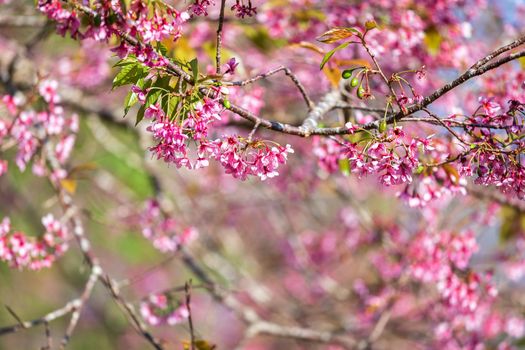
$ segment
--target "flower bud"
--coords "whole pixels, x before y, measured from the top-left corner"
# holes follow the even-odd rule
[[[363,99],[365,93],[365,89],[361,86],[360,86],[357,91],[357,96],[359,99]]]
[[[353,72],[353,70],[344,70],[342,73],[342,78],[344,79],[348,79],[352,76]]]
[[[382,133],[386,130],[387,126],[386,120],[383,119],[379,124],[379,125],[378,129],[380,133]]]

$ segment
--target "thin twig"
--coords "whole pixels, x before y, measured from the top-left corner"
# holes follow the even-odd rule
[[[61,342],[60,349],[65,349],[77,324],[80,317],[80,314],[84,306],[89,298],[96,283],[99,277],[102,272],[102,270],[99,266],[95,265],[92,269],[90,276],[82,294],[75,304],[75,307],[72,314],[71,319],[67,328],[64,336]]]
[[[48,323],[65,316],[74,311],[74,308],[78,300],[79,299],[74,299],[62,307],[51,312],[40,318],[29,321],[19,322],[15,325],[3,327],[0,328],[0,336],[11,333],[17,332],[23,329],[28,329],[48,322]]]
[[[260,124],[261,123],[255,123],[255,124],[252,129],[249,135],[248,134],[247,142],[249,143],[251,142],[254,135]]]
[[[431,117],[436,120],[436,122],[442,126],[452,135],[459,141],[464,144],[468,146],[470,146],[470,143],[469,143],[464,140],[453,130],[447,125],[438,117],[429,110],[427,108],[423,108],[424,111]]]
[[[221,61],[222,39],[222,33],[224,21],[225,4],[226,0],[221,0],[221,3],[220,12],[217,31],[216,42],[216,74],[220,74],[221,72]]]
[[[391,81],[391,80],[387,78],[377,60],[374,53],[372,52],[366,43],[366,42],[363,37],[362,39],[361,37],[361,42],[366,51],[371,58],[379,73],[381,77],[387,86],[394,99],[400,110],[399,113],[404,113],[404,110],[399,102],[395,91],[392,86]]]
[[[114,281],[112,281],[110,277],[106,275],[107,276],[101,276],[100,279],[110,292],[114,300],[117,304],[124,312],[128,317],[128,319],[137,332],[143,336],[156,350],[162,350],[164,349],[160,341],[155,338],[147,329],[134,309],[132,305],[125,301],[120,294],[118,287]]]
[[[195,350],[195,336],[193,323],[191,311],[191,278],[190,281],[185,283],[185,303],[188,313],[188,321],[190,333],[190,338],[191,350]]]
[[[240,81],[229,82],[225,82],[224,85],[239,86],[245,86],[269,77],[279,72],[283,71],[292,81],[300,92],[304,100],[307,105],[309,112],[313,109],[315,105],[308,95],[304,86],[299,80],[297,76],[288,68],[283,66],[281,66],[267,72],[259,74],[249,79],[244,80]]]
[[[511,50],[525,43],[525,35],[509,44],[502,47],[494,51],[490,54],[479,60],[472,66],[469,68],[474,69],[479,68],[498,56],[503,53]]]
[[[46,344],[43,348],[42,346],[42,350],[51,350],[52,348],[52,340],[51,333],[49,325],[49,322],[45,321],[44,324],[46,340]]]

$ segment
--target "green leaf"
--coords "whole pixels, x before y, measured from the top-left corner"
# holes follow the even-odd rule
[[[143,120],[145,112],[146,107],[144,106],[146,105],[142,105],[137,113],[135,124],[136,127],[142,120]]]
[[[338,46],[332,50],[325,54],[321,63],[320,67],[321,71],[325,65],[335,53],[337,51],[347,47],[350,43],[348,42],[346,42]]]
[[[161,55],[166,57],[168,53],[168,50],[166,46],[159,42],[158,42],[156,46],[157,46],[157,50]]]
[[[172,96],[168,96],[164,98],[163,98],[161,103],[161,107],[166,114],[170,119],[174,114],[176,110],[177,104],[179,102],[179,98],[177,97]]]
[[[158,87],[167,90],[171,90],[170,82],[172,77],[168,75],[164,75],[166,76],[158,76],[156,80],[153,84],[152,86],[154,87]]]
[[[146,97],[145,105],[148,106],[155,104],[162,93],[164,93],[164,92],[158,89],[150,89]]]
[[[123,67],[113,80],[113,88],[120,86],[125,85],[124,81],[128,79],[136,73],[136,66],[134,65],[125,65],[127,66],[123,66]]]
[[[125,85],[137,83],[140,79],[144,78],[147,74],[147,70],[139,64],[129,65],[124,66],[121,70],[116,76],[113,81],[113,88]]]
[[[197,82],[198,80],[199,73],[198,66],[198,61],[196,57],[189,62],[189,66],[190,65],[193,75],[194,82]]]
[[[137,94],[136,94],[131,91],[129,91],[126,97],[124,104],[124,116],[126,116],[132,106],[138,102],[138,98]]]
[[[354,28],[336,27],[324,33],[315,40],[325,43],[333,43],[350,37],[354,35],[360,36],[362,34],[358,30]]]
[[[135,58],[136,57],[129,56],[131,57],[125,57],[127,58],[118,61],[113,67],[121,67],[133,64],[136,64],[137,62]]]

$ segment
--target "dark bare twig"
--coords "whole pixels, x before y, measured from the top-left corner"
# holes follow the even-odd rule
[[[255,123],[255,124],[252,129],[247,139],[249,144],[252,140],[252,139],[260,124],[259,123]]]
[[[45,321],[44,324],[46,340],[46,344],[43,348],[42,346],[42,350],[51,350],[52,348],[52,340],[51,333],[49,325],[49,322]]]
[[[385,114],[385,109],[381,108],[377,108],[362,106],[357,106],[350,104],[347,103],[343,101],[344,102],[340,102],[332,108],[337,109],[342,109],[357,110],[361,111],[374,113],[379,114],[382,118]],[[387,112],[387,114],[392,114],[389,112]]]
[[[195,336],[193,323],[191,311],[191,278],[189,281],[185,283],[185,303],[188,313],[188,321],[190,333],[190,338],[191,350],[195,350]]]
[[[237,86],[245,86],[269,77],[279,72],[283,71],[292,81],[296,86],[300,92],[304,100],[307,105],[309,112],[313,109],[315,105],[308,95],[305,88],[298,78],[288,67],[281,66],[267,72],[259,74],[249,79],[241,81],[227,82],[223,83],[226,85]]]
[[[222,39],[222,33],[224,21],[225,4],[226,0],[221,0],[220,14],[219,16],[217,32],[216,39],[216,74],[220,74],[221,72],[221,61]]]
[[[370,333],[368,341],[371,343],[377,341],[385,329],[387,324],[391,317],[391,312],[390,310],[386,310],[386,311],[382,313],[379,319],[375,325],[371,333]]]
[[[160,342],[149,332],[134,309],[132,305],[125,301],[121,295],[118,287],[114,281],[112,281],[110,277],[106,275],[107,276],[101,276],[100,279],[110,292],[114,300],[117,304],[124,312],[130,322],[137,332],[143,336],[156,350],[163,350],[164,348]]]
[[[466,145],[469,146],[470,144],[464,140],[453,130],[447,125],[438,117],[429,110],[427,108],[423,108],[424,111],[431,117],[440,125],[446,129],[450,134],[454,136],[457,140]]]
[[[433,102],[440,97],[454,88],[475,77],[483,74],[502,65],[522,57],[525,57],[525,50],[524,50],[509,55],[475,69],[470,69],[462,74],[452,82],[435,91],[435,92],[423,100],[422,104],[420,105],[425,106]],[[525,36],[518,39],[512,43],[503,48],[514,47],[513,44],[518,43],[516,42],[523,43],[525,40]],[[502,48],[499,49],[494,52],[499,52]],[[488,55],[491,56],[492,54]]]
[[[170,255],[169,257],[165,259],[153,266],[138,274],[134,276],[118,282],[117,285],[120,288],[129,286],[143,279],[152,272],[168,264],[174,260],[176,256],[174,255]]]
[[[40,318],[31,321],[23,322],[20,318],[12,309],[6,306],[6,307],[9,312],[18,322],[16,325],[0,328],[0,335],[16,332],[23,329],[28,329],[43,324],[47,324],[57,319],[72,313],[71,320],[61,344],[62,350],[66,345],[78,321],[81,310],[86,303],[101,272],[100,268],[95,267],[92,271],[81,296],[69,302],[61,308],[51,312]]]
[[[386,123],[391,124],[401,120],[407,116],[421,110],[452,89],[477,76],[481,75],[506,63],[525,56],[525,50],[502,58],[473,71],[469,70],[461,75],[452,82],[444,86],[425,98],[420,104],[414,105],[407,108],[407,113],[399,112],[386,118]],[[350,133],[346,127],[323,128],[315,128],[308,132],[303,128],[273,121],[263,119],[244,109],[232,104],[230,110],[253,123],[259,121],[260,125],[271,130],[298,136],[305,137],[312,135],[330,136],[331,135],[344,135]],[[362,129],[369,130],[378,129],[380,121],[377,120],[360,126]]]
[[[446,123],[451,128],[482,128],[500,130],[509,129],[513,127],[518,127],[525,128],[525,126],[515,125],[493,125],[480,123],[476,123],[464,122],[456,120],[450,119],[445,119],[439,118],[441,122]],[[406,117],[399,121],[402,122],[421,122],[429,124],[442,126],[442,124],[433,118],[419,117]]]
[[[12,317],[18,322],[18,324],[23,326],[24,323],[19,316],[15,313],[13,309],[7,305],[5,305],[6,310],[7,310]]]

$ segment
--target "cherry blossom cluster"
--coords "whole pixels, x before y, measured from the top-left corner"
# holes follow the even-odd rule
[[[170,120],[158,104],[148,106],[144,114],[146,118],[152,120],[147,130],[152,133],[154,140],[158,142],[156,146],[149,148],[158,159],[162,159],[166,162],[174,164],[179,168],[184,167],[191,169],[198,169],[209,165],[209,159],[216,159],[224,168],[226,173],[244,181],[249,176],[256,176],[263,180],[277,176],[279,165],[286,163],[288,154],[294,152],[290,145],[284,147],[277,144],[270,145],[260,140],[250,140],[237,136],[227,136],[214,140],[209,139],[209,126],[213,123],[221,120],[221,114],[225,109],[217,100],[205,97],[202,101],[197,102],[192,107],[192,112],[188,113],[183,121]],[[192,162],[188,157],[189,146],[192,142],[197,143],[197,158]],[[139,100],[144,100],[144,94],[139,88],[133,87],[139,95]]]
[[[473,230],[469,229],[458,233],[446,230],[436,231],[428,230],[412,236],[394,224],[386,222],[377,223],[375,231],[369,232],[363,229],[354,211],[349,208],[342,211],[337,225],[320,232],[307,231],[300,235],[301,249],[296,244],[286,244],[286,255],[293,272],[288,273],[285,282],[286,287],[305,303],[314,303],[327,293],[317,279],[306,278],[297,271],[314,269],[330,274],[331,266],[337,266],[349,248],[352,255],[365,256],[374,269],[367,268],[364,277],[354,279],[353,291],[360,300],[358,310],[352,313],[359,321],[360,326],[373,328],[378,318],[392,305],[390,311],[404,323],[422,317],[432,329],[433,341],[428,346],[432,348],[460,349],[469,343],[473,348],[489,344],[508,346],[525,334],[525,319],[511,310],[505,312],[498,308],[496,296],[499,294],[491,270],[483,272],[475,270],[472,258],[480,249]],[[424,297],[414,291],[420,288],[430,288],[438,293],[426,293]],[[435,202],[424,210],[435,214]],[[410,280],[408,289],[396,284]],[[371,277],[372,270],[377,274]],[[420,301],[414,302],[414,296]]]
[[[191,104],[191,111],[181,116],[166,115],[167,113],[159,103],[150,103],[146,100],[151,89],[135,85],[130,89],[139,102],[145,106],[144,117],[150,119],[152,123],[147,129],[158,144],[150,149],[156,157],[179,167],[198,168],[208,166],[210,157],[216,159],[226,168],[226,172],[237,178],[246,179],[250,174],[264,179],[276,176],[279,165],[286,162],[287,154],[293,151],[289,145],[285,148],[277,145],[271,147],[260,141],[252,142],[241,142],[242,138],[233,137],[212,141],[208,138],[208,126],[221,118],[224,107],[218,100],[219,96],[228,94],[228,88],[213,86],[214,98],[203,97],[201,101]],[[131,55],[140,63],[152,68],[166,66],[168,62],[166,57],[157,53],[153,46],[168,37],[174,40],[180,37],[180,25],[190,17],[186,12],[178,12],[166,5],[162,12],[156,8],[151,17],[149,7],[140,1],[133,1],[128,12],[123,11],[121,4],[103,2],[90,9],[96,14],[85,30],[80,34],[75,10],[68,11],[63,8],[61,2],[51,2],[41,3],[40,9],[58,23],[60,29],[68,28],[73,37],[78,39],[93,38],[97,40],[107,40],[112,33],[122,38],[122,31],[135,37],[142,45],[132,45],[124,40],[114,50],[120,58],[124,59]],[[238,1],[232,8],[242,17],[255,15],[255,9],[249,0],[247,5]],[[196,1],[189,7],[196,15],[206,15],[206,8],[212,3],[208,1]],[[188,154],[188,146],[193,140],[198,143],[196,161],[190,161]],[[226,74],[233,74],[238,63],[232,58],[227,64]],[[165,18],[173,18],[171,22]]]
[[[424,153],[433,149],[429,139],[409,138],[400,126],[388,130],[380,136],[371,140],[364,139],[353,142],[319,139],[314,149],[314,154],[318,157],[321,168],[329,172],[337,171],[342,169],[356,175],[360,178],[367,175],[374,174],[378,176],[380,182],[386,186],[408,183],[412,182],[413,176],[420,164],[420,153]]]
[[[487,186],[494,185],[503,192],[523,198],[525,173],[520,158],[525,145],[519,135],[523,132],[524,104],[517,100],[510,100],[506,112],[494,99],[480,98],[480,104],[476,112],[469,116],[461,117],[456,114],[442,121],[449,128],[461,127],[466,131],[464,136],[453,135],[459,139],[452,142],[435,137],[424,138],[415,136],[411,138],[399,127],[388,130],[384,135],[373,136],[371,140],[352,142],[329,139],[319,139],[315,141],[314,152],[318,158],[320,167],[325,171],[331,173],[339,171],[354,173],[359,177],[370,174],[376,174],[383,185],[405,184],[405,188],[398,195],[407,201],[410,206],[421,207],[444,196],[459,193],[464,195],[468,177],[474,177],[475,183]],[[360,135],[358,126],[349,124],[352,129]],[[413,133],[409,127],[408,132]]]
[[[57,91],[58,83],[53,80],[42,80],[37,87],[38,91],[35,97],[44,102],[45,108],[34,109],[32,104],[19,95],[6,95],[1,98],[8,111],[9,118],[0,118],[0,142],[7,147],[17,147],[17,153],[14,160],[21,172],[25,170],[29,162],[34,159],[32,169],[34,174],[38,176],[47,175],[45,160],[38,151],[44,142],[54,142],[53,155],[60,164],[64,164],[70,155],[75,141],[78,128],[78,115],[66,116],[63,108],[60,104],[60,97]],[[58,169],[52,174],[55,179],[61,179],[67,175],[64,170]],[[0,175],[7,171],[8,164],[4,159],[0,171]]]
[[[258,176],[262,181],[279,175],[278,171],[279,165],[286,163],[288,154],[294,152],[290,145],[282,146],[276,144],[269,146],[266,142],[258,140],[245,140],[241,137],[235,136],[230,136],[220,140],[215,141],[216,151],[213,157],[217,159],[225,169],[226,173],[231,175],[235,178],[245,180],[249,175]]]
[[[245,18],[246,16],[251,17],[256,15],[257,13],[257,8],[252,5],[251,0],[236,0],[236,2],[231,8],[231,10],[236,12],[236,16],[240,18]]]
[[[473,232],[469,231],[458,233],[444,231],[437,234],[427,233],[419,233],[410,243],[407,257],[410,274],[417,280],[434,285],[440,294],[445,311],[454,321],[454,327],[464,326],[473,317],[479,317],[478,312],[483,309],[483,305],[490,305],[498,293],[494,285],[490,274],[481,274],[468,269],[469,263],[472,256],[479,249]]]
[[[143,235],[152,242],[154,247],[165,253],[177,251],[180,247],[188,244],[198,236],[198,233],[196,229],[192,227],[183,228],[172,218],[163,213],[157,200],[148,200],[142,213],[140,219],[140,225]]]
[[[215,99],[206,98],[193,105],[193,111],[187,114],[185,119],[181,124],[171,120],[166,115],[162,108],[158,104],[148,106],[145,112],[145,118],[151,119],[151,125],[148,126],[147,130],[152,133],[154,140],[159,143],[150,149],[158,159],[162,159],[166,162],[175,164],[179,168],[184,166],[190,169],[204,167],[209,164],[207,159],[209,155],[214,153],[216,148],[213,143],[207,139],[209,126],[216,121],[221,120],[221,114],[224,109]],[[193,162],[188,158],[188,145],[191,141],[195,141],[199,143],[197,155],[197,159]]]
[[[521,199],[525,198],[525,169],[521,163],[521,154],[525,148],[525,144],[519,136],[524,130],[525,104],[517,100],[510,100],[508,109],[503,113],[499,103],[487,98],[481,98],[480,102],[481,106],[475,114],[467,118],[471,126],[466,129],[472,141],[472,151],[461,157],[461,173],[466,176],[475,176],[475,182],[484,186],[493,185],[499,188],[502,192],[514,195]]]
[[[441,313],[442,321],[438,323],[434,330],[433,335],[434,339],[433,348],[462,349],[467,346],[471,349],[483,348],[489,345],[493,346],[498,349],[516,349],[513,344],[525,334],[525,323],[522,317],[517,316],[510,313],[507,314],[496,311],[491,304],[482,304],[473,314],[465,315],[454,314],[455,311],[451,311],[435,310],[434,314]]]
[[[231,11],[234,11],[237,17],[242,18],[255,16],[257,13],[257,8],[253,6],[251,0],[235,0],[235,4],[231,7]],[[208,16],[208,7],[215,5],[215,0],[193,0],[193,3],[189,6],[189,11],[196,16]]]
[[[144,64],[150,67],[160,67],[168,65],[166,58],[156,52],[151,44],[158,43],[164,39],[176,40],[181,36],[182,24],[190,18],[188,12],[175,10],[171,6],[161,5],[154,5],[150,15],[151,9],[149,5],[140,0],[135,0],[131,2],[129,9],[123,8],[122,2],[110,1],[97,1],[90,7],[84,7],[74,4],[66,4],[57,0],[46,1],[40,0],[38,8],[51,19],[56,22],[59,34],[64,35],[69,32],[72,38],[82,40],[90,38],[99,41],[108,42],[111,36],[116,35],[118,39],[126,35],[141,41],[142,45],[131,45],[123,39],[113,51],[122,58],[132,55]],[[81,22],[85,23],[85,28],[81,27]]]
[[[140,305],[140,312],[143,319],[149,324],[153,326],[166,325],[172,326],[182,322],[189,317],[189,312],[186,305],[177,302],[171,293],[162,293],[160,294],[150,294]]]
[[[208,16],[208,14],[207,10],[209,6],[212,6],[216,3],[212,0],[194,0],[192,4],[189,8],[189,9],[193,15],[198,16]]]
[[[7,216],[0,223],[0,260],[9,264],[11,267],[20,269],[25,268],[32,270],[38,270],[49,267],[61,256],[68,250],[69,233],[66,227],[60,221],[56,220],[52,214],[48,214],[42,218],[42,223],[45,229],[45,233],[38,237],[33,237],[19,231],[12,231],[10,220]]]

